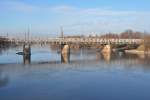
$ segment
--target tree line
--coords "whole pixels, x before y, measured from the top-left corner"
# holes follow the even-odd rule
[[[144,32],[140,32],[131,30],[130,29],[128,30],[123,31],[125,32],[117,33],[110,33],[112,32],[106,33],[102,35],[94,34],[96,35],[90,34],[89,36],[81,35],[66,36],[63,37],[67,38],[82,38],[86,37],[95,38],[109,38],[120,39],[118,38],[125,39],[143,39],[143,38],[148,36],[148,33]]]
[[[9,44],[9,39],[4,37],[0,37],[0,47],[1,47],[5,46]]]
[[[149,34],[145,33],[146,32],[140,32],[129,30],[127,30],[119,34],[111,33],[107,33],[103,35],[99,36],[102,38],[112,38],[119,39],[117,38],[126,39],[142,39]]]

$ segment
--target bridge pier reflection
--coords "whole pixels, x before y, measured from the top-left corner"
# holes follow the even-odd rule
[[[106,62],[110,62],[112,54],[111,56],[111,52],[103,52],[101,53],[103,57],[103,58]]]
[[[31,62],[31,55],[23,55],[23,63],[26,64],[30,64]]]

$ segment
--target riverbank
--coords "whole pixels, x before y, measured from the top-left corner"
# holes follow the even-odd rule
[[[136,49],[132,50],[125,50],[126,53],[135,54],[150,54],[150,52],[140,51]]]

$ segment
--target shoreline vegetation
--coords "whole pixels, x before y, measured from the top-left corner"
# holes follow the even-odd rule
[[[137,49],[129,50],[125,50],[126,53],[139,54],[150,54],[150,36],[148,35],[143,38],[143,42]]]
[[[128,50],[125,50],[126,53],[135,54],[150,54],[150,46],[145,46],[145,44],[140,45],[137,49]],[[149,44],[148,43],[148,45],[149,45]]]
[[[0,48],[7,47],[11,44],[10,43],[9,38],[3,37],[0,36]]]
[[[134,50],[125,50],[126,53],[135,54],[150,54],[150,51],[146,52],[144,51],[140,51],[136,49],[132,49]]]

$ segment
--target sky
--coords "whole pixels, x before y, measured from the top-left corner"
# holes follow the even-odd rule
[[[30,29],[30,33],[35,36],[59,36],[60,34],[60,28],[62,25],[64,32],[65,35],[76,35],[85,34],[83,35],[92,34],[102,34],[108,32],[118,33],[123,31],[127,29],[131,29],[137,31],[141,31],[141,32],[145,31],[150,32],[150,0],[0,0],[0,35],[5,35],[8,33],[9,35],[13,35],[22,36],[26,31],[27,33],[28,28]]]

